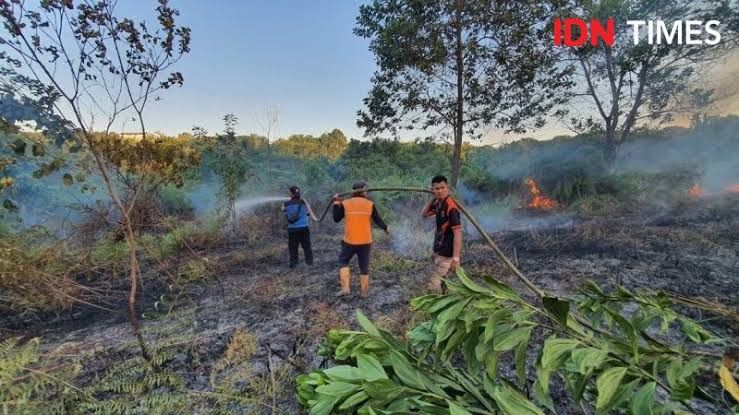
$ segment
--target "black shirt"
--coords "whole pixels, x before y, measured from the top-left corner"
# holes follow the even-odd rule
[[[434,213],[436,218],[436,231],[434,241],[433,252],[441,256],[448,257],[453,257],[454,235],[453,230],[461,229],[461,215],[456,203],[451,197],[448,197],[440,202],[436,200],[432,203],[429,209],[429,213]]]

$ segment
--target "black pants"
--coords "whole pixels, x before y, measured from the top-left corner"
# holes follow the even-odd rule
[[[342,248],[339,257],[339,262],[341,267],[346,267],[354,255],[357,255],[361,275],[369,275],[370,250],[371,244],[356,245],[348,244],[342,241]]]
[[[290,259],[290,267],[295,267],[298,262],[298,245],[302,246],[306,264],[312,265],[313,259],[310,236],[310,231],[308,227],[288,229],[288,243]]]

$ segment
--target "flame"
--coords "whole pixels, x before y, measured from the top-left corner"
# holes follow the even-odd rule
[[[728,187],[727,188],[726,190],[731,193],[739,193],[739,183],[738,183]]]
[[[689,190],[689,195],[693,197],[699,197],[703,195],[703,191],[701,187],[697,184],[694,184]]]
[[[556,208],[558,205],[556,201],[547,197],[542,195],[541,192],[536,183],[532,178],[529,178],[524,181],[529,188],[532,198],[528,206],[530,208],[544,210],[550,210]]]

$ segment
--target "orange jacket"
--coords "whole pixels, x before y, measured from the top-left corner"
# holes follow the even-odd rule
[[[345,200],[338,204],[334,204],[334,220],[337,222],[343,218],[345,219],[344,234],[343,241],[348,244],[355,245],[361,245],[373,243],[371,228],[372,220],[383,230],[387,229],[386,225],[379,215],[375,207],[374,203],[366,198],[357,196]]]

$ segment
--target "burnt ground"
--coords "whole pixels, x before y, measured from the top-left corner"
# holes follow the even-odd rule
[[[331,363],[316,354],[323,334],[333,327],[355,327],[354,314],[357,307],[380,325],[397,333],[403,333],[413,317],[407,308],[409,300],[423,292],[426,277],[432,268],[430,258],[408,259],[393,250],[389,241],[383,235],[374,246],[370,298],[364,301],[358,298],[358,277],[353,279],[354,295],[339,300],[334,295],[338,288],[336,259],[339,245],[339,227],[323,223],[313,229],[315,264],[288,270],[286,240],[279,230],[246,246],[233,245],[208,253],[209,259],[223,264],[212,282],[204,286],[194,286],[178,297],[180,302],[168,317],[144,320],[150,342],[159,341],[169,325],[183,340],[176,346],[178,352],[169,364],[186,379],[188,390],[212,391],[209,375],[214,364],[223,354],[234,331],[240,328],[256,337],[259,345],[250,361],[252,375],[258,378],[272,377],[282,368],[279,386],[270,390],[281,413],[296,413],[300,411],[295,397],[294,376]],[[737,289],[739,278],[739,196],[697,202],[670,210],[658,210],[610,218],[575,219],[568,226],[529,229],[496,233],[492,236],[506,252],[516,257],[521,270],[539,286],[552,293],[565,296],[573,294],[584,280],[590,279],[605,287],[619,283],[628,288],[664,289],[689,297],[701,297],[735,307],[739,304]],[[124,314],[97,312],[74,320],[60,319],[26,328],[35,335],[42,335],[45,349],[69,355],[84,356],[83,383],[94,373],[101,374],[110,363],[136,354]],[[526,291],[480,241],[465,243],[463,266],[472,275],[489,274],[511,284],[521,293]],[[737,339],[737,326],[716,322],[713,328],[728,338]],[[156,296],[151,294],[140,302],[146,311],[152,312]],[[575,411],[564,404],[564,413]]]

